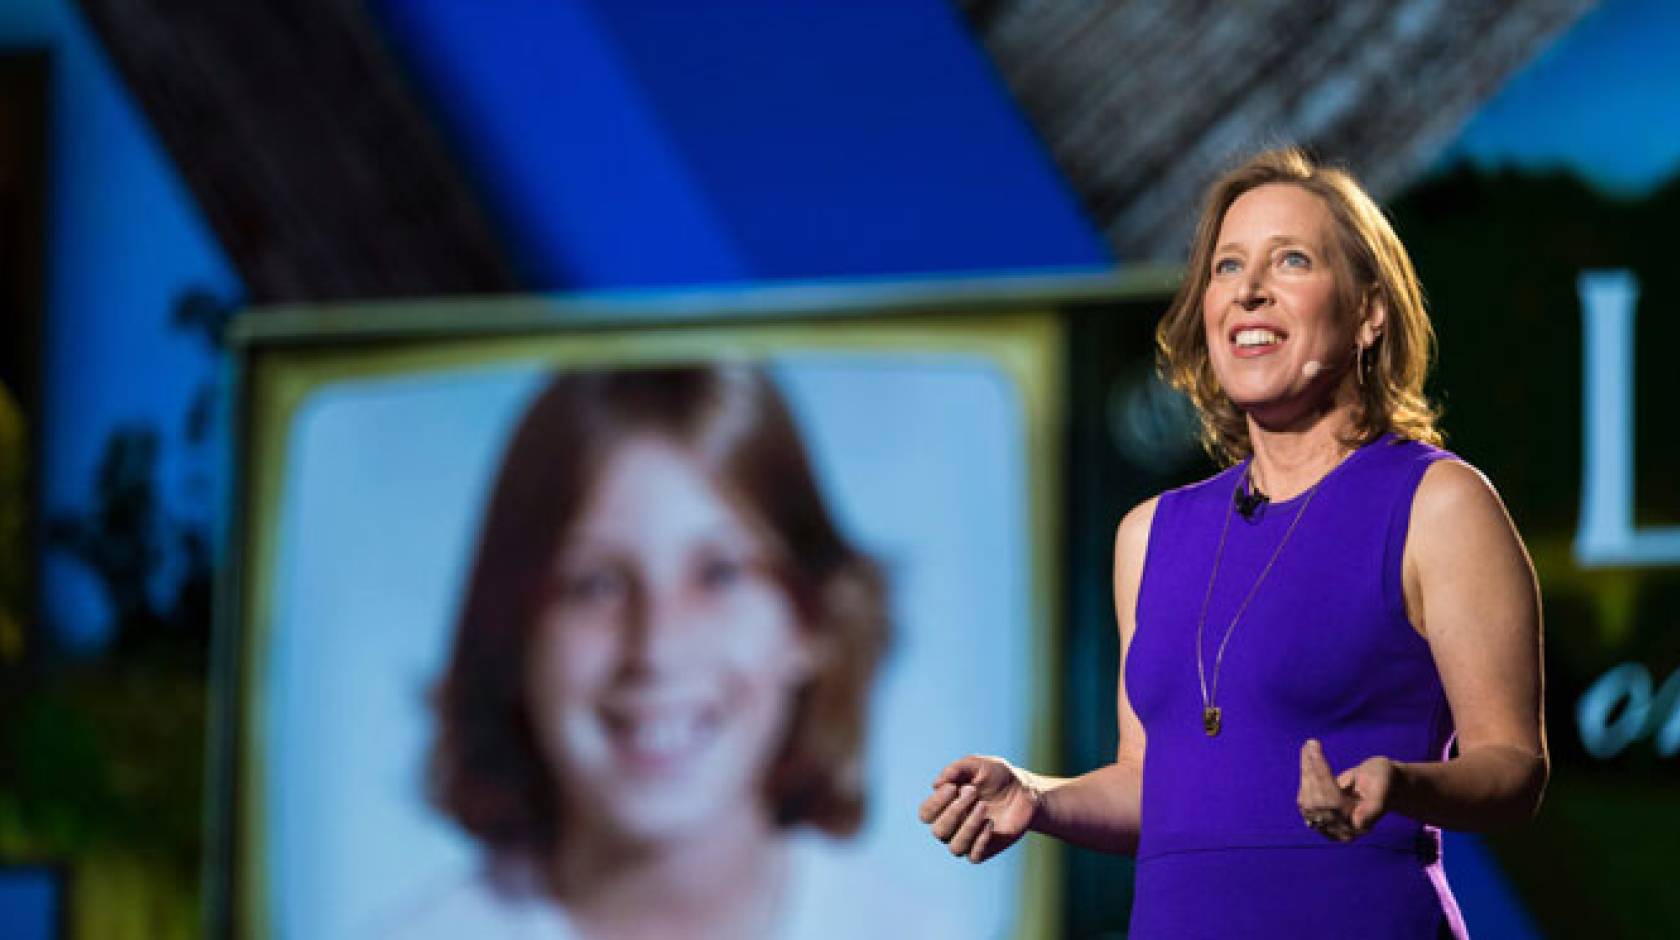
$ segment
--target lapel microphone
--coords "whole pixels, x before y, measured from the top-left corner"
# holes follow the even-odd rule
[[[1247,521],[1253,521],[1254,517],[1263,505],[1270,501],[1266,494],[1251,486],[1251,481],[1245,477],[1244,485],[1233,493],[1233,504],[1238,513]]]

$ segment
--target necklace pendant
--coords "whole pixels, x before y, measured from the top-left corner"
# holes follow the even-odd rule
[[[1203,716],[1204,731],[1208,737],[1215,737],[1221,729],[1221,709],[1213,706],[1204,707]]]

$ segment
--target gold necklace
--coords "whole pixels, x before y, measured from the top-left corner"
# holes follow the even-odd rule
[[[1211,738],[1221,731],[1222,711],[1215,705],[1218,680],[1226,648],[1241,616],[1270,572],[1320,486],[1348,455],[1343,455],[1334,466],[1309,488],[1301,505],[1282,538],[1228,625],[1216,654],[1211,689],[1207,678],[1203,646],[1206,616],[1219,569],[1233,508],[1241,489],[1250,478],[1253,463],[1238,480],[1227,506],[1214,561],[1198,622],[1196,640],[1197,663],[1203,708],[1203,726],[1205,734]]]

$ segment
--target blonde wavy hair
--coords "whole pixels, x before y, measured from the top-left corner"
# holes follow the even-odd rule
[[[1347,171],[1320,165],[1298,147],[1284,147],[1258,153],[1215,181],[1207,190],[1182,283],[1156,329],[1158,364],[1164,380],[1190,397],[1200,417],[1202,443],[1210,455],[1228,466],[1248,457],[1252,451],[1245,414],[1225,395],[1212,368],[1203,320],[1203,297],[1211,276],[1211,263],[1226,210],[1243,194],[1266,184],[1292,184],[1318,196],[1334,220],[1333,260],[1337,276],[1340,315],[1352,316],[1366,299],[1381,299],[1387,314],[1385,329],[1354,367],[1365,371],[1354,419],[1353,446],[1389,431],[1413,440],[1440,446],[1444,438],[1437,426],[1439,410],[1422,389],[1434,358],[1436,340],[1412,261],[1382,210]]]

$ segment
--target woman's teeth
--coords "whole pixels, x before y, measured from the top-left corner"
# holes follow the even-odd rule
[[[635,727],[630,737],[631,744],[639,750],[668,754],[686,750],[695,740],[696,724],[690,720],[666,719],[661,721],[642,724]]]
[[[690,751],[702,743],[711,724],[700,711],[644,717],[631,720],[622,717],[608,722],[624,745],[634,752],[648,757],[665,758],[681,755]]]
[[[1281,342],[1281,336],[1273,331],[1259,328],[1251,328],[1238,331],[1235,337],[1235,343],[1240,348],[1248,348],[1261,346],[1274,345]]]

